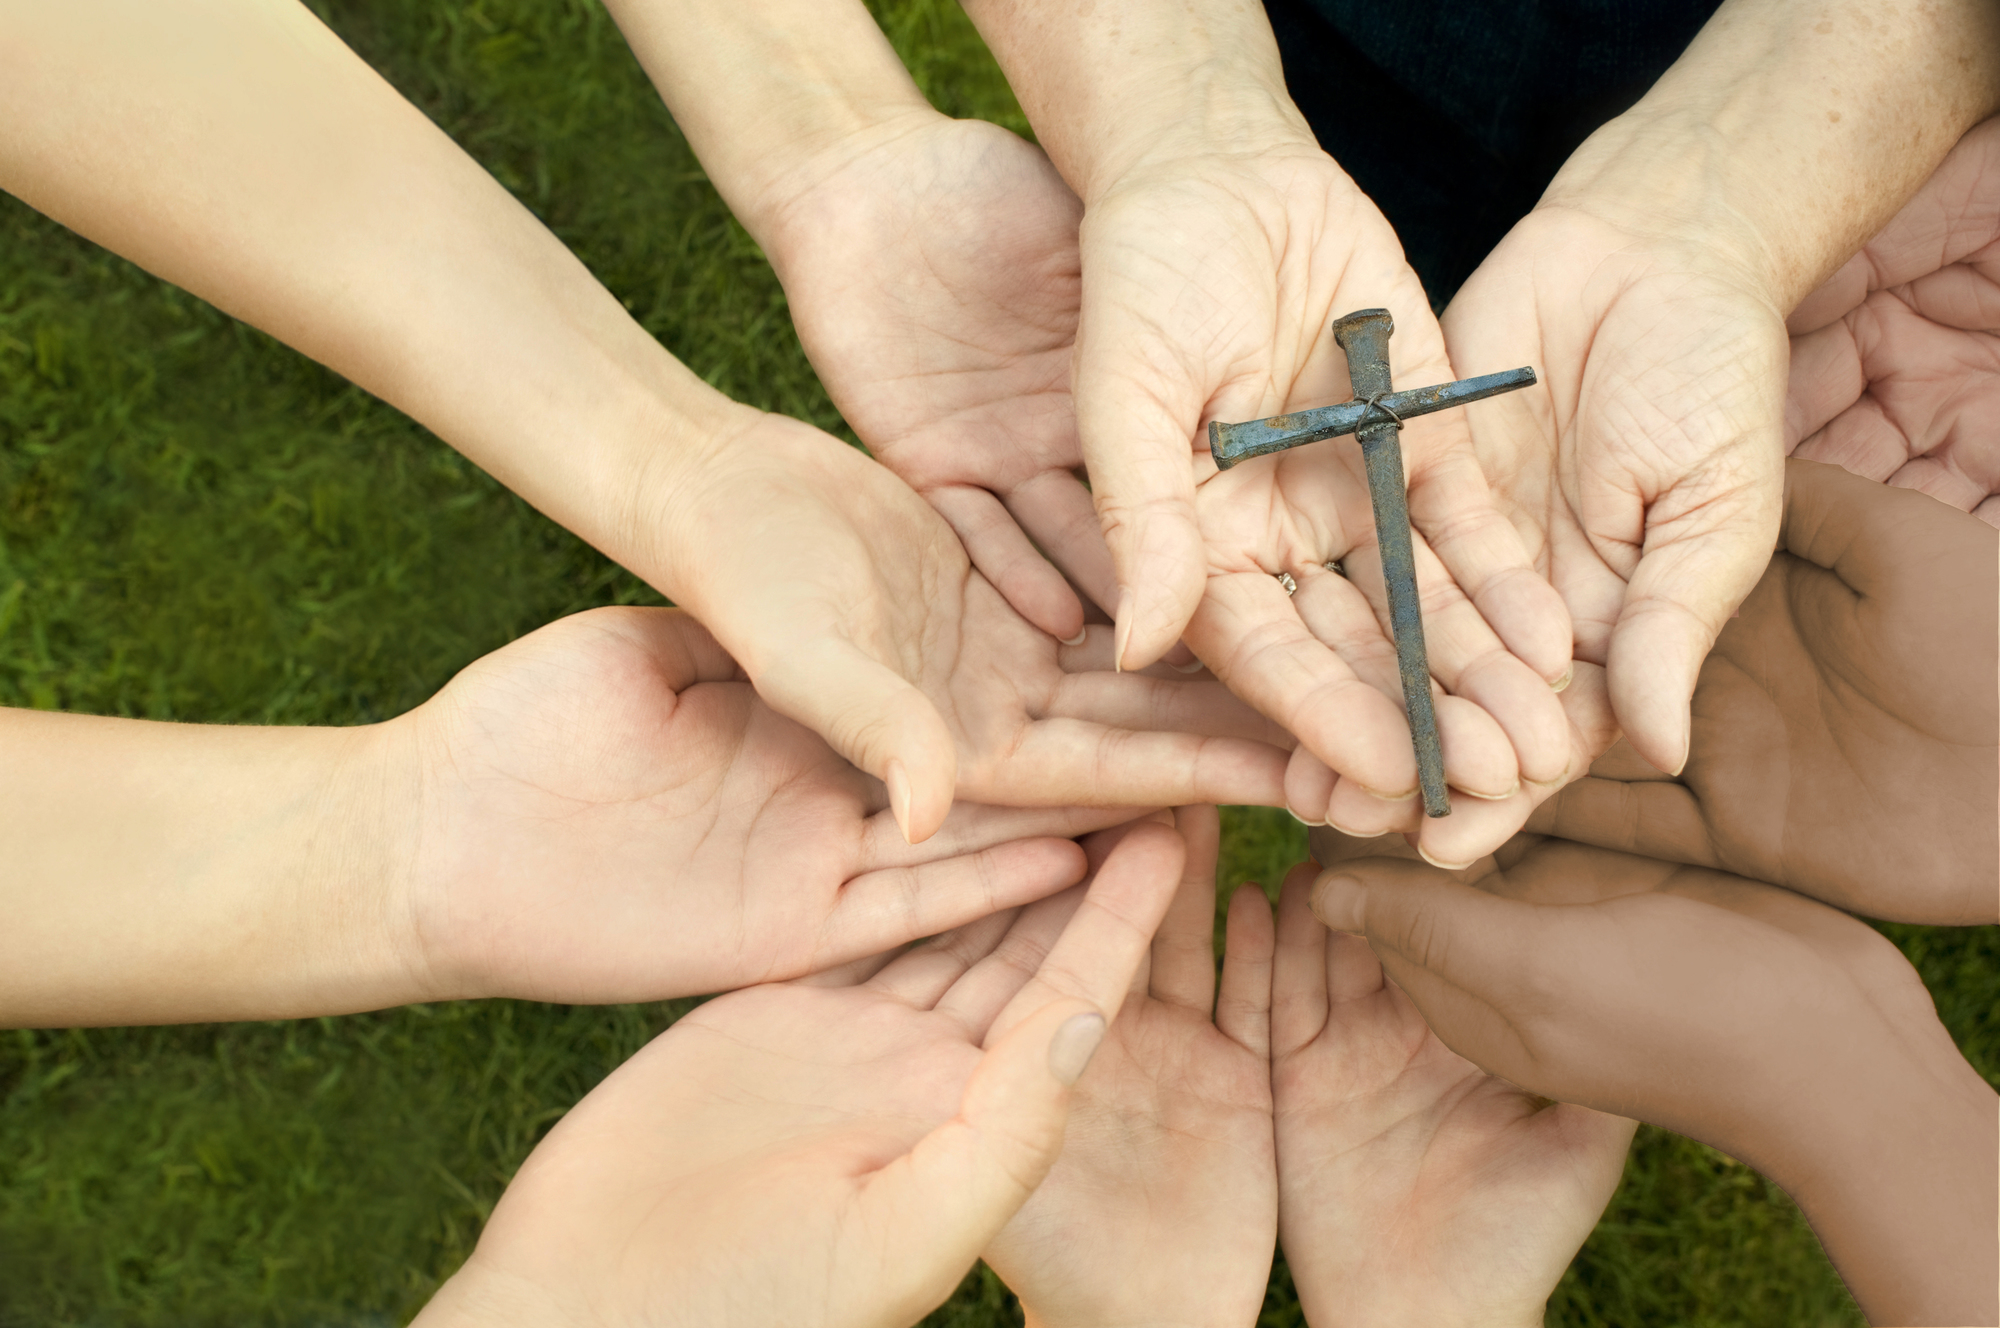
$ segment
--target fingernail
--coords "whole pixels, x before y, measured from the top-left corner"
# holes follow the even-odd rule
[[[1114,671],[1121,673],[1132,630],[1133,596],[1127,588],[1121,585],[1119,589],[1117,610],[1115,616],[1114,661]]]
[[[1351,838],[1364,840],[1378,838],[1388,833],[1387,829],[1373,832],[1360,832],[1349,829],[1329,820],[1328,825],[1342,835]]]
[[[1359,785],[1366,794],[1379,800],[1390,803],[1400,803],[1407,802],[1417,797],[1419,793],[1419,789],[1413,789],[1403,795],[1389,795],[1363,785]]]
[[[1349,934],[1363,934],[1363,921],[1360,915],[1362,885],[1354,876],[1327,872],[1315,883],[1310,899],[1311,912],[1329,929]]]
[[[1086,624],[1073,638],[1059,639],[1062,645],[1073,647],[1082,645],[1087,640],[1088,629]]]
[[[1201,660],[1197,659],[1186,665],[1169,665],[1176,670],[1184,674],[1194,674],[1202,671],[1205,666]]]
[[[1106,1034],[1107,1026],[1103,1016],[1095,1011],[1072,1016],[1058,1028],[1049,1047],[1048,1066],[1055,1078],[1066,1087],[1074,1085],[1083,1073]]]
[[[1575,671],[1574,660],[1566,668],[1561,677],[1551,685],[1553,692],[1560,693],[1565,690],[1573,680]]]
[[[891,758],[886,765],[884,779],[893,814],[907,842],[912,843],[910,820],[911,791],[906,771],[900,760]]]
[[[1489,801],[1503,801],[1511,798],[1520,790],[1520,782],[1518,778],[1505,792],[1495,794],[1483,793],[1472,789],[1458,788],[1457,791],[1462,792],[1477,799]]]
[[[1424,861],[1435,867],[1443,870],[1456,872],[1468,869],[1476,859],[1460,863],[1446,862],[1432,856],[1422,845],[1415,845],[1417,851]]]
[[[1317,828],[1329,824],[1325,821],[1315,821],[1309,820],[1287,806],[1287,813],[1296,821],[1305,826],[1312,828]]]

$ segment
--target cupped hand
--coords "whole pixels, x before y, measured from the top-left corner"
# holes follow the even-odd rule
[[[643,1001],[783,980],[854,960],[1060,890],[1083,877],[1084,856],[1067,838],[1129,814],[1075,809],[1031,811],[961,805],[923,846],[908,846],[886,812],[883,785],[856,770],[809,730],[771,711],[705,629],[681,610],[609,607],[560,620],[474,663],[426,705],[383,728],[423,773],[408,814],[417,836],[409,889],[416,965],[438,997],[499,995],[569,1002]]]
[[[1610,705],[1635,750],[1658,769],[1678,773],[1688,756],[1689,704],[1700,666],[1724,624],[1761,575],[1776,535],[1780,501],[1787,344],[1782,318],[1756,282],[1708,245],[1605,220],[1578,207],[1544,203],[1515,226],[1461,289],[1442,318],[1451,357],[1461,366],[1535,366],[1540,381],[1469,412],[1474,448],[1502,503],[1575,621],[1575,658],[1607,668]]]
[[[1583,1107],[1547,1101],[1483,1071],[1444,1046],[1361,938],[1327,931],[1309,911],[1315,868],[1302,863],[1286,879],[1279,910],[1271,1024],[1281,1240],[1306,1320],[1317,1328],[1406,1324],[1540,1327],[1548,1297],[1618,1185],[1635,1123]]]
[[[418,1321],[588,1325],[645,1322],[820,1326],[910,1324],[946,1298],[984,1246],[1035,1189],[1061,1149],[1070,1090],[1118,1010],[1182,872],[1180,837],[1156,823],[1127,831],[1089,885],[1011,915],[997,915],[897,957],[871,975],[854,969],[838,980],[751,988],[718,998],[686,1016],[596,1088],[535,1149],[503,1196],[471,1257]]]
[[[1042,1185],[984,1253],[987,1260],[1020,1299],[1027,1323],[1042,1328],[1113,1325],[1241,1325],[1255,1320],[1269,1275],[1277,1218],[1268,1045],[1271,947],[1270,909],[1255,885],[1239,889],[1231,902],[1219,997],[1213,947],[1218,818],[1212,807],[1189,807],[1175,813],[1188,850],[1180,886],[1101,1049],[1076,1088],[1062,1154]]]
[[[1703,666],[1693,704],[1694,739],[1687,767],[1676,780],[1660,776],[1622,742],[1533,815],[1531,828],[1585,843],[1733,872],[1782,885],[1857,913],[1902,921],[1952,925],[2000,922],[2000,697],[2000,533],[1928,497],[1813,462],[1789,461],[1780,549]]]
[[[2000,415],[2000,119],[1990,119],[1966,134],[1929,180],[1877,236],[1791,315],[1792,361],[1785,434],[1790,455],[1839,465],[1870,478],[1921,491],[2000,526],[2000,437],[1991,422]]]
[[[874,456],[926,498],[955,529],[975,566],[1023,617],[1058,639],[1074,642],[1086,619],[1072,582],[1107,609],[1116,609],[1115,578],[1085,485],[1069,386],[1079,298],[1077,232],[1082,207],[1040,150],[996,125],[918,111],[847,136],[783,182],[784,195],[768,207],[766,248],[781,279],[802,344],[831,398]]]
[[[1527,1091],[1660,1125],[1723,1150],[1767,1174],[1798,1201],[1872,1323],[1995,1323],[2000,1269],[1994,1254],[1996,1137],[2000,1100],[1958,1052],[1915,971],[1887,939],[1848,915],[1775,885],[1561,841],[1523,836],[1470,872],[1471,885],[1419,862],[1386,858],[1342,862],[1314,886],[1313,911],[1332,928],[1365,936],[1383,968],[1449,1048]]]
[[[1239,695],[1294,733],[1307,754],[1287,784],[1290,805],[1304,820],[1321,821],[1344,783],[1348,796],[1398,804],[1415,792],[1415,766],[1387,633],[1371,505],[1354,440],[1336,439],[1218,472],[1207,451],[1203,422],[1251,420],[1349,397],[1345,358],[1330,334],[1334,318],[1362,307],[1388,307],[1398,327],[1390,343],[1396,385],[1409,388],[1456,378],[1423,293],[1384,218],[1304,133],[1141,161],[1090,203],[1082,228],[1083,305],[1074,376],[1081,441],[1121,584],[1115,656],[1129,666],[1154,659],[1179,636]],[[1414,419],[1402,435],[1431,663],[1442,692],[1440,716],[1448,782],[1473,798],[1507,798],[1523,783],[1556,785],[1570,769],[1566,724],[1549,687],[1567,672],[1571,627],[1558,597],[1534,570],[1515,532],[1499,514],[1468,447],[1463,411]],[[1465,856],[1492,849],[1512,825]],[[1289,599],[1276,574],[1299,587]],[[1326,571],[1337,560],[1354,579]]]
[[[933,509],[884,467],[820,431],[781,416],[761,415],[748,429],[637,499],[635,526],[658,552],[649,562],[738,662],[769,705],[820,733],[836,751],[885,783],[895,819],[913,843],[936,831],[955,796],[986,803],[1157,806],[1207,800],[1273,805],[1279,800],[1288,737],[1212,683],[1065,671],[1059,642],[1022,618],[969,562],[959,539]]]

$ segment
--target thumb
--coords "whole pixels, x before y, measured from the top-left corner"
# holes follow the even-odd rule
[[[956,786],[956,749],[950,729],[929,698],[908,680],[845,639],[828,635],[798,644],[752,679],[759,693],[770,707],[820,734],[837,753],[885,784],[892,812],[907,841],[913,844],[929,838],[941,827],[951,807]]]
[[[1116,603],[1107,604],[1116,621],[1114,662],[1119,669],[1134,670],[1153,664],[1175,645],[1201,601],[1206,585],[1207,558],[1195,508],[1194,441],[1207,393],[1178,369],[1180,358],[1159,345],[1157,325],[1087,282],[1075,356],[1074,395],[1079,437],[1101,526],[1117,577]]]
[[[1783,480],[1774,448],[1768,473],[1752,474],[1737,492],[1690,505],[1686,512],[1656,524],[1649,514],[1645,550],[1631,578],[1605,660],[1612,709],[1632,746],[1653,766],[1677,776],[1686,764],[1691,736],[1690,704],[1702,664],[1725,624],[1762,575],[1777,544]]]
[[[1484,1070],[1528,1088],[1539,1075],[1524,1032],[1546,993],[1548,975],[1560,971],[1561,957],[1550,933],[1556,911],[1491,895],[1424,863],[1377,858],[1348,862],[1320,877],[1311,894],[1313,911],[1330,929],[1364,935],[1390,977],[1414,1002],[1440,1041]]]
[[[1021,1022],[986,1051],[966,1085],[958,1114],[872,1178],[861,1196],[858,1230],[883,1233],[882,1267],[893,1270],[884,1300],[899,1307],[895,1322],[915,1322],[946,1299],[968,1268],[1039,1186],[1061,1152],[1071,1090],[1108,1030],[1104,1016],[1084,1001],[1060,998]]]

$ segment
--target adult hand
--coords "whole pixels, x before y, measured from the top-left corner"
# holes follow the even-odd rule
[[[1989,119],[1968,133],[1893,220],[1828,281],[1800,304],[1791,315],[1792,361],[1785,425],[1790,455],[1839,465],[1869,478],[1919,490],[2000,526],[2000,438],[1990,425],[2000,410],[2000,119]]]
[[[1082,878],[1085,859],[1068,837],[1127,815],[1125,811],[1015,811],[961,804],[922,847],[908,846],[885,811],[885,791],[808,730],[770,710],[703,627],[681,611],[609,607],[558,621],[471,665],[429,703],[378,730],[420,780],[403,804],[417,844],[406,869],[417,968],[437,998],[498,995],[568,1002],[644,1001],[784,980],[870,955],[1057,891]]]
[[[1203,800],[1276,804],[1290,739],[1212,683],[1116,676],[1082,646],[1072,653],[1012,610],[987,579],[973,569],[952,529],[900,479],[832,437],[785,417],[765,415],[696,465],[636,495],[631,526],[650,547],[643,560],[715,634],[773,708],[824,735],[835,750],[886,783],[891,810],[912,843],[928,837],[942,822],[954,796],[990,803],[1155,806]]]
[[[1061,1149],[1070,1090],[1117,1012],[1183,868],[1180,838],[1155,823],[1127,832],[1088,888],[976,924],[838,985],[807,983],[752,988],[718,998],[686,1016],[595,1089],[540,1143],[502,1197],[473,1255],[418,1321],[586,1325],[675,1320],[715,1325],[907,1325],[944,1300],[985,1245],[1034,1190]]]
[[[1175,814],[1188,851],[1180,885],[1103,1045],[1076,1089],[1062,1154],[1040,1188],[987,1249],[984,1257],[1018,1296],[1030,1328],[1117,1324],[1242,1325],[1255,1319],[1268,1281],[1277,1219],[1277,1183],[1273,1164],[1269,1048],[1271,925],[1269,907],[1255,885],[1240,888],[1231,902],[1218,1001],[1213,939],[1218,818],[1213,807],[1188,807]]]
[[[1317,1328],[1369,1325],[1541,1325],[1548,1296],[1595,1223],[1619,1180],[1635,1123],[1579,1106],[1548,1101],[1481,1070],[1443,1045],[1362,939],[1323,928],[1309,910],[1315,867],[1301,863],[1286,879],[1279,912],[1271,1026],[1281,1240],[1306,1319]]]
[[[1634,750],[1659,770],[1680,772],[1692,738],[1688,706],[1703,657],[1762,571],[1779,524],[1787,360],[1783,316],[1897,212],[1965,131],[2000,105],[2000,11],[1978,0],[1885,11],[1885,25],[1828,21],[1819,10],[1772,0],[1736,0],[1719,8],[1687,50],[1633,108],[1601,127],[1568,159],[1541,199],[1464,285],[1443,318],[1450,354],[1459,365],[1533,363],[1542,381],[1471,418],[1479,458],[1575,619],[1578,658],[1607,666],[1613,709]]]
[[[994,124],[944,118],[925,107],[842,137],[770,187],[754,209],[765,248],[782,281],[803,346],[837,407],[876,457],[931,502],[959,535],[973,563],[1020,614],[1057,639],[1078,644],[1086,616],[1071,581],[1101,605],[1116,609],[1116,580],[1081,471],[1069,378],[1079,295],[1077,232],[1082,207],[1040,150]]]
[[[1586,843],[1739,873],[1787,887],[1868,916],[1945,925],[2000,922],[2000,704],[1993,687],[2000,661],[2000,534],[1936,501],[1812,462],[1790,461],[1779,551],[1704,665],[1693,703],[1694,741],[1688,766],[1677,779],[1661,777],[1622,742],[1532,816],[1533,829]]]
[[[1767,1174],[1797,1199],[1872,1322],[1994,1323],[2000,1272],[1993,1244],[2000,1101],[1952,1045],[1920,980],[1893,945],[1863,923],[1790,891],[1719,873],[1526,835],[1472,871],[1470,885],[1421,863],[1382,858],[1343,863],[1315,885],[1313,911],[1333,929],[1365,935],[1389,978],[1406,993],[1447,1046],[1492,1073],[1537,1094],[1651,1122],[1722,1149]]]

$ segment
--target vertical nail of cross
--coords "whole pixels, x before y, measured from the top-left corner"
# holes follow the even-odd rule
[[[1400,421],[1387,411],[1361,424],[1354,432],[1363,454],[1375,520],[1399,668],[1426,814],[1437,818],[1450,813],[1430,683],[1399,442]],[[1350,383],[1358,400],[1377,402],[1392,391],[1388,344],[1395,325],[1386,309],[1370,309],[1348,314],[1333,323],[1333,336],[1347,356]]]

